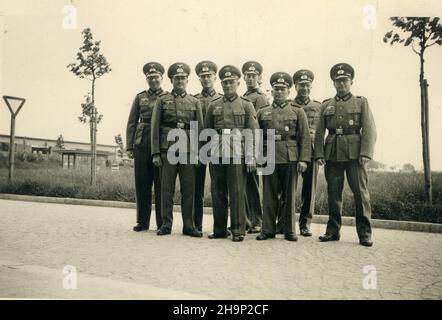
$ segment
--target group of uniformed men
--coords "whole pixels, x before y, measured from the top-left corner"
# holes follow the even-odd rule
[[[232,237],[232,241],[242,241],[246,233],[258,233],[256,240],[266,240],[281,232],[288,241],[297,241],[295,226],[295,197],[298,175],[302,175],[302,202],[299,223],[300,234],[306,237],[311,236],[310,225],[314,211],[315,195],[318,166],[325,165],[325,176],[327,183],[329,218],[325,235],[319,237],[321,242],[340,240],[342,205],[342,195],[345,173],[355,201],[357,234],[361,245],[371,246],[371,212],[366,164],[372,158],[376,135],[375,123],[366,98],[352,95],[350,91],[354,76],[354,70],[349,64],[341,63],[334,65],[329,72],[337,95],[320,103],[310,98],[314,73],[303,68],[294,73],[293,77],[285,72],[276,72],[270,78],[273,99],[272,104],[260,89],[263,69],[261,64],[255,61],[245,62],[241,71],[233,65],[225,65],[218,72],[224,94],[217,93],[214,88],[218,69],[215,63],[203,60],[194,68],[202,86],[202,92],[193,96],[186,93],[190,68],[186,63],[173,63],[166,72],[173,86],[172,92],[164,91],[161,86],[165,67],[154,61],[144,65],[143,70],[149,89],[137,94],[132,105],[127,125],[127,152],[134,161],[137,213],[137,223],[133,231],[148,230],[152,205],[152,184],[154,188],[157,235],[166,235],[171,233],[173,219],[173,200],[177,175],[180,182],[183,234],[202,238],[204,185],[207,168],[205,164],[190,161],[191,149],[179,150],[188,161],[171,163],[167,156],[170,147],[174,142],[167,139],[168,132],[173,129],[183,130],[189,137],[190,122],[197,121],[198,128],[197,136],[202,128],[214,129],[219,136],[229,135],[232,130],[264,129],[264,151],[266,147],[266,131],[274,128],[274,170],[272,174],[262,176],[263,200],[261,205],[259,182],[254,154],[245,152],[240,163],[221,161],[209,164],[214,225],[208,239]],[[242,97],[237,94],[240,78],[243,73],[248,90]],[[288,100],[290,89],[294,84],[297,94],[294,100]],[[230,227],[226,226],[230,207]],[[325,128],[329,132],[324,142]]]

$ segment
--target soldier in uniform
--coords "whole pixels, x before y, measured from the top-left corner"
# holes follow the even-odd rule
[[[151,62],[144,65],[143,72],[146,77],[149,89],[141,92],[137,94],[133,102],[127,124],[126,138],[127,146],[127,151],[129,158],[134,158],[135,183],[136,191],[137,217],[137,225],[132,229],[137,232],[149,229],[151,211],[152,207],[152,184],[154,184],[156,222],[158,230],[162,226],[161,211],[161,202],[160,175],[159,171],[153,164],[151,154],[151,148],[150,131],[152,112],[157,99],[168,94],[161,89],[162,78],[164,71],[162,64]]]
[[[203,113],[203,117],[205,117],[209,103],[222,96],[214,90],[214,82],[216,81],[217,65],[210,61],[202,61],[196,65],[195,70],[198,76],[202,86],[202,92],[194,95],[200,101]],[[198,231],[202,231],[203,219],[203,208],[204,192],[206,172],[206,164],[201,164],[197,169],[196,176],[194,214],[195,225]]]
[[[203,125],[203,117],[200,103],[198,99],[186,93],[186,88],[190,71],[189,65],[182,63],[175,63],[170,66],[168,70],[168,76],[171,80],[173,87],[172,92],[162,97],[157,102],[154,108],[152,119],[151,134],[153,163],[162,169],[161,186],[162,219],[163,223],[157,234],[160,235],[166,235],[171,233],[173,218],[173,199],[177,175],[179,175],[181,195],[181,205],[183,224],[183,234],[195,237],[201,237],[202,233],[196,230],[193,217],[194,207],[194,198],[196,167],[197,165],[192,163],[191,159],[193,155],[191,151],[191,143],[187,143],[187,149],[177,151],[169,150],[174,143],[173,141],[168,141],[167,137],[170,130],[175,129],[183,130],[189,142],[190,138],[190,121],[198,121],[198,132],[195,133],[198,138],[200,129]],[[178,152],[185,156],[185,162],[180,160],[175,164],[170,161],[169,157],[176,156]]]
[[[315,134],[316,122],[320,112],[321,107],[321,103],[318,101],[310,99],[310,93],[314,76],[313,72],[305,69],[300,69],[293,75],[293,79],[297,95],[292,102],[293,106],[303,109],[306,113],[309,127],[310,136],[312,143],[312,157],[313,155],[313,151]],[[306,171],[302,173],[303,182],[301,196],[301,209],[299,221],[300,234],[306,237],[311,236],[310,226],[314,211],[315,205],[315,197],[318,167],[317,163],[313,159],[309,163]]]
[[[336,241],[340,239],[340,234],[342,207],[342,194],[344,183],[344,173],[346,174],[350,188],[354,196],[356,215],[356,226],[360,244],[364,246],[372,246],[371,233],[371,208],[368,187],[368,178],[366,168],[367,162],[372,159],[376,138],[376,130],[374,120],[366,98],[361,96],[354,96],[350,91],[354,76],[354,70],[348,63],[338,63],[331,68],[330,74],[337,92],[335,97],[323,101],[315,135],[315,158],[320,166],[325,163],[325,175],[327,183],[329,214],[329,219],[325,235],[319,237],[320,241]],[[329,131],[324,143],[325,129]]]
[[[275,156],[273,160],[275,164],[275,171],[269,175],[263,175],[263,193],[264,201],[263,224],[261,233],[257,236],[256,240],[266,240],[270,238],[275,238],[276,231],[276,216],[280,206],[284,222],[284,239],[291,241],[297,241],[295,225],[295,197],[298,172],[303,172],[307,169],[308,163],[311,159],[311,142],[306,114],[302,108],[293,108],[287,100],[289,90],[293,84],[292,77],[284,72],[278,72],[271,75],[270,82],[273,88],[272,93],[274,99],[272,105],[259,110],[257,117],[260,128],[264,130],[264,146],[267,139],[266,134],[267,130],[275,129]]]
[[[243,96],[251,101],[256,111],[269,105],[268,97],[260,90],[260,85],[262,82],[262,76],[263,68],[261,64],[255,61],[247,61],[242,67],[242,71],[247,87],[247,91]],[[247,173],[246,192],[246,211],[250,226],[249,225],[248,233],[259,233],[262,222],[262,210],[259,191],[259,176],[255,173]]]
[[[245,182],[247,172],[252,172],[256,170],[256,161],[253,156],[253,151],[246,147],[247,151],[241,154],[242,158],[240,163],[235,163],[233,157],[229,159],[220,159],[218,164],[212,162],[209,167],[211,176],[211,185],[213,205],[214,225],[213,233],[209,234],[209,239],[222,238],[227,238],[228,234],[227,225],[229,203],[230,205],[230,218],[231,224],[230,229],[233,241],[243,241],[245,233],[246,222],[245,203]],[[226,65],[219,72],[219,76],[222,82],[224,96],[212,101],[209,105],[205,119],[205,128],[216,129],[219,140],[230,139],[237,130],[250,129],[257,129],[256,113],[252,103],[248,100],[238,96],[237,92],[241,72],[235,66]],[[227,148],[234,149],[234,143]],[[230,150],[230,156],[236,154]],[[228,153],[221,150],[222,155]],[[212,135],[212,144],[215,137]]]

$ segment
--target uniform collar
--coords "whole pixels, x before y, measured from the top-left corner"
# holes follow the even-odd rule
[[[349,93],[342,97],[341,97],[337,95],[335,97],[336,101],[340,101],[341,100],[346,101],[352,97],[352,95],[350,91]]]
[[[180,97],[184,98],[187,94],[186,91],[184,91],[181,93],[176,92],[173,88],[173,90],[171,92],[174,97],[182,96]]]
[[[205,97],[210,97],[208,96],[213,97],[216,93],[216,92],[213,88],[207,89],[205,88],[203,89],[201,94]]]
[[[245,94],[243,95],[245,96],[249,95],[253,93],[260,93],[260,88],[258,87],[256,88],[255,88],[247,90]]]
[[[296,95],[295,102],[301,105],[306,105],[311,101],[309,97],[305,98],[307,99],[302,99],[301,97],[297,96]]]
[[[286,101],[281,104],[278,104],[274,101],[272,104],[272,106],[275,108],[279,108],[277,107],[281,108],[284,108],[287,104],[288,102]]]
[[[160,88],[156,90],[152,90],[150,87],[147,92],[148,92],[148,94],[152,96],[153,95],[157,96],[161,94],[164,91]]]
[[[225,96],[223,98],[225,103],[227,101],[232,102],[238,98],[238,95],[236,94],[234,95],[233,96],[229,98]]]

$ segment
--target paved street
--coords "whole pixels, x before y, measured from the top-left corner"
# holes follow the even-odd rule
[[[442,299],[442,234],[434,234],[392,230],[374,229],[374,247],[366,248],[358,245],[355,227],[343,227],[340,242],[319,243],[317,237],[325,231],[325,225],[313,225],[314,238],[302,238],[295,244],[279,238],[262,242],[255,241],[255,236],[248,236],[242,244],[223,239],[211,240],[206,238],[212,224],[211,215],[204,215],[205,238],[190,238],[180,234],[182,224],[180,214],[175,214],[173,235],[158,238],[154,231],[138,233],[131,231],[135,217],[134,209],[123,209],[0,200],[0,298],[121,298],[172,299],[324,299],[332,298],[347,299]],[[77,273],[77,289],[69,290],[63,288],[63,268],[67,265],[75,266]],[[374,266],[375,272],[371,271],[368,281],[363,270],[364,266]],[[363,289],[366,281],[374,289]]]

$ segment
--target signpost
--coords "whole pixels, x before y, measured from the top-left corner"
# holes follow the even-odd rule
[[[17,115],[23,106],[26,100],[22,98],[10,96],[2,96],[5,102],[11,113],[11,121],[10,136],[9,159],[9,173],[8,180],[10,184],[13,180],[14,172],[14,166],[15,144],[15,119]]]

